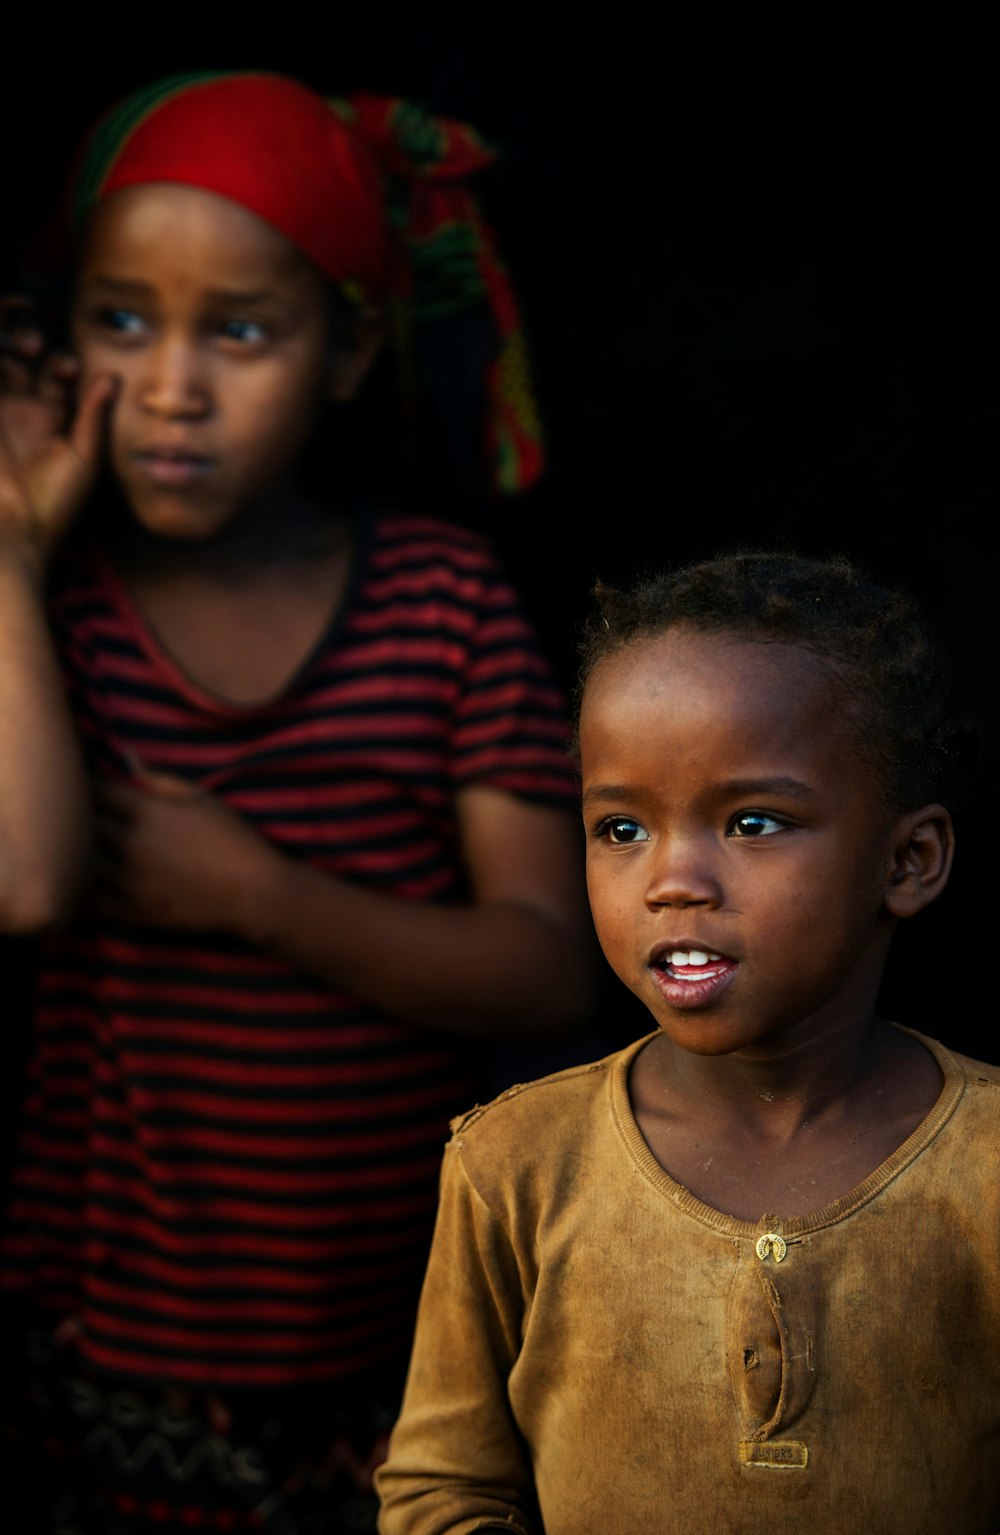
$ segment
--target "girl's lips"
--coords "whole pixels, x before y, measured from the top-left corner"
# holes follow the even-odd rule
[[[151,449],[139,452],[134,456],[153,484],[169,487],[181,487],[191,484],[203,475],[212,463],[207,457],[180,452]]]
[[[658,988],[665,999],[671,1006],[688,1009],[706,1006],[717,999],[730,985],[738,968],[738,961],[709,951],[697,950],[692,948],[666,950],[651,961],[648,967]],[[697,963],[688,963],[688,959],[694,959]]]

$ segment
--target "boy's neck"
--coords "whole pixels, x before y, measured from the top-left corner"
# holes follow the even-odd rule
[[[783,1119],[800,1120],[803,1114],[816,1118],[880,1074],[899,1034],[872,1009],[804,1030],[793,1028],[750,1049],[722,1056],[699,1055],[674,1044],[666,1034],[661,1034],[649,1056],[671,1099],[698,1105],[699,1112],[716,1113],[758,1123],[771,1134]]]
[[[642,1050],[633,1065],[628,1088],[636,1120],[653,1154],[668,1173],[708,1205],[727,1214],[754,1221],[767,1211],[789,1217],[806,1215],[848,1195],[890,1156],[926,1117],[941,1091],[941,1073],[932,1055],[913,1036],[887,1025],[870,1010],[799,1039],[793,1035],[772,1041],[770,1050],[722,1057],[699,1056],[680,1048],[662,1033]]]

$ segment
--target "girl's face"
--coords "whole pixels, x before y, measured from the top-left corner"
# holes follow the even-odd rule
[[[887,902],[899,833],[896,818],[885,808],[873,770],[859,756],[843,727],[823,663],[794,646],[748,642],[679,628],[638,642],[600,662],[584,694],[580,734],[589,893],[601,946],[617,975],[646,1003],[661,1028],[678,1046],[702,1055],[749,1051],[786,1030],[797,1038],[871,1014],[892,928]]]
[[[282,479],[300,450],[322,404],[332,390],[328,301],[322,276],[285,237],[249,211],[213,193],[181,185],[157,184],[120,189],[95,211],[79,264],[72,314],[73,339],[85,379],[100,373],[113,373],[120,382],[110,421],[110,462],[137,519],[151,533],[180,540],[202,540],[220,533],[250,503],[260,500]]]

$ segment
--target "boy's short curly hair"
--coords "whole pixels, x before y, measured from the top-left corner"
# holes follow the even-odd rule
[[[899,810],[948,799],[956,793],[959,762],[970,733],[960,726],[953,699],[951,670],[918,607],[903,591],[876,585],[845,557],[807,558],[789,552],[739,551],[644,578],[625,590],[596,585],[597,610],[584,629],[577,693],[577,713],[589,677],[604,659],[640,640],[658,635],[678,625],[743,640],[790,644],[807,649],[827,662],[858,750],[877,773],[887,804]]]

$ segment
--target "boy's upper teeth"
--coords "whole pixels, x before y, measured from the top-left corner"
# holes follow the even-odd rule
[[[720,959],[721,955],[713,952],[697,950],[684,951],[680,950],[673,950],[669,956],[670,964],[676,966],[701,966]]]

